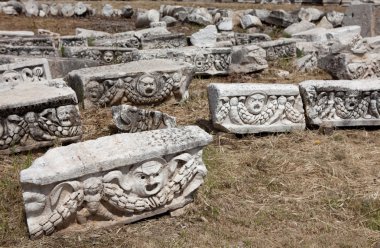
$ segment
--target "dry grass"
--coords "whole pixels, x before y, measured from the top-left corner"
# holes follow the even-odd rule
[[[263,135],[248,135],[239,138],[231,134],[220,133],[210,128],[206,88],[210,82],[261,82],[296,83],[308,79],[330,79],[329,75],[319,71],[312,74],[291,73],[290,79],[279,79],[269,70],[261,74],[208,78],[195,78],[190,87],[190,100],[182,104],[167,103],[157,106],[148,106],[176,116],[179,125],[200,125],[211,132],[214,137],[214,142],[205,149],[204,159],[209,172],[204,185],[200,189],[193,204],[188,208],[186,214],[175,218],[165,215],[121,227],[78,234],[64,235],[57,233],[36,241],[29,241],[24,217],[19,176],[19,171],[29,166],[33,160],[44,153],[45,149],[28,153],[8,156],[0,156],[0,247],[200,247],[370,247],[380,244],[380,206],[379,191],[380,169],[379,165],[380,149],[380,129],[339,129],[329,136],[321,135],[318,130],[309,130],[285,134]],[[110,109],[101,109],[97,111],[83,111],[84,141],[111,134],[109,127],[112,123]],[[75,19],[64,28],[69,34],[78,23],[82,26],[87,20]],[[291,63],[278,61],[270,66],[292,71]],[[30,24],[20,17],[16,17],[23,23],[13,23],[18,29],[30,29]],[[0,29],[11,28],[11,20],[1,19]],[[38,20],[39,25],[51,25],[43,20]]]

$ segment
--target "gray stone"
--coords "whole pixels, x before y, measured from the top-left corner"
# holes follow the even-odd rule
[[[155,22],[159,22],[160,13],[156,10],[152,9],[148,11],[141,11],[137,12],[137,17],[135,23],[136,28],[143,28],[150,27],[150,23]]]
[[[230,64],[231,58],[231,48],[205,48],[187,47],[176,49],[159,49],[139,50],[136,60],[148,60],[156,58],[163,58],[181,62],[187,62],[194,65],[196,75],[224,75],[228,74],[228,69]]]
[[[266,41],[270,41],[271,39],[269,35],[265,34],[258,33],[254,34],[239,33],[235,33],[235,41],[237,45],[241,45],[254,44],[260,43]]]
[[[233,29],[233,23],[231,18],[226,17],[222,17],[218,22],[217,27],[219,31],[232,31]]]
[[[158,21],[160,22],[151,22],[150,24],[150,28],[155,28],[160,27],[165,28],[167,27],[166,22],[162,21]]]
[[[34,36],[34,32],[30,31],[9,31],[1,30],[0,33],[0,37],[19,37]]]
[[[265,22],[270,24],[285,28],[289,26],[294,23],[298,22],[298,16],[280,9],[281,10],[273,10],[270,14],[265,20]]]
[[[301,8],[299,12],[298,11],[298,16],[301,20],[309,22],[313,21],[317,21],[321,19],[321,18],[324,14],[324,12],[318,9],[314,8]]]
[[[316,27],[319,28],[331,29],[335,27],[327,20],[326,16],[324,16],[319,22]]]
[[[37,2],[34,0],[27,0],[29,1],[25,2],[24,6],[26,11],[26,16],[38,16],[39,14],[39,8]]]
[[[296,60],[295,65],[297,69],[297,71],[304,72],[310,72],[318,68],[318,59],[316,54],[315,53],[313,54],[308,54]]]
[[[60,230],[65,231],[81,231],[97,229],[119,225],[123,225],[178,209],[193,201],[193,194],[204,181],[207,171],[202,159],[202,149],[212,141],[212,137],[200,128],[195,126],[148,131],[139,133],[127,133],[108,136],[68,146],[54,148],[35,160],[29,168],[21,171],[20,175],[28,227],[31,238],[36,239]]]
[[[61,13],[61,9],[62,5],[60,4],[55,3],[51,3],[49,7],[50,13],[50,15],[55,16],[59,16]]]
[[[130,32],[122,33],[117,33],[112,36],[115,37],[119,37],[131,34],[137,38],[141,40],[144,36],[145,37],[152,35],[163,35],[170,34],[170,32],[165,28],[167,27],[154,27],[156,28],[151,28],[143,29],[129,33]]]
[[[344,13],[333,11],[329,12],[326,15],[327,20],[335,27],[341,26],[344,18]]]
[[[68,75],[69,72],[83,68],[87,68],[91,67],[100,66],[100,64],[98,61],[82,59],[74,58],[65,58],[56,57],[52,58],[47,58],[52,76],[54,78],[62,78]]]
[[[360,30],[361,30],[360,26],[346,26],[344,27],[331,29],[319,28],[310,29],[310,30],[298,33],[292,35],[293,38],[304,39],[307,41],[312,42],[323,42],[329,40],[338,40],[342,41],[346,39],[353,39],[351,38],[357,35],[360,35]]]
[[[298,130],[303,130],[305,127],[305,121],[302,101],[299,92],[298,86],[287,84],[250,84],[246,83],[242,84],[238,83],[228,84],[213,84],[208,85],[208,95],[211,117],[214,127],[220,130],[227,132],[243,134],[248,133],[275,132],[288,132]]]
[[[87,13],[88,9],[87,8],[87,4],[86,6],[83,2],[79,1],[81,2],[77,2],[74,7],[74,11],[75,15],[79,16],[83,16]]]
[[[56,33],[46,29],[37,29],[37,34],[40,36],[47,36],[52,38],[57,39],[61,36],[60,35],[59,33]]]
[[[125,132],[132,133],[152,130],[161,129],[171,128],[176,127],[176,118],[168,115],[159,111],[153,111],[144,109],[140,109],[134,106],[126,105],[120,105],[118,106],[112,106],[112,112],[113,120],[119,132]]]
[[[243,29],[245,29],[253,27],[261,27],[262,25],[262,24],[259,18],[255,16],[249,15],[245,15],[241,17],[240,22]]]
[[[302,20],[301,22],[297,23],[295,23],[287,27],[284,31],[285,34],[291,35],[305,31],[315,28],[315,24],[308,21],[306,21]]]
[[[134,10],[133,9],[130,5],[128,5],[124,6],[121,10],[122,12],[121,16],[125,18],[132,18],[133,14],[134,14]]]
[[[21,56],[42,57],[53,57],[58,56],[58,50],[52,47],[34,46],[18,46],[0,45],[0,55],[6,55]]]
[[[229,67],[229,73],[250,73],[260,71],[264,69],[268,68],[268,64],[266,60],[266,54],[265,50],[255,45],[247,45],[243,46],[236,46],[232,47],[231,58],[231,63]]]
[[[44,80],[51,80],[52,78],[48,62],[46,59],[30,59],[22,61],[18,61],[14,60],[11,57],[12,62],[8,64],[0,65],[0,74],[1,74],[7,71],[12,71],[17,72],[17,75],[21,75],[22,79],[22,81],[29,82],[36,82]]]
[[[54,45],[53,40],[49,37],[19,37],[15,38],[8,38],[6,39],[0,38],[0,45],[19,46],[32,46],[39,47],[37,46],[45,47],[49,47],[49,46],[54,48]]]
[[[178,23],[177,19],[173,17],[169,16],[165,16],[161,18],[161,22],[162,21],[166,22],[167,26],[169,27],[173,26]]]
[[[213,23],[213,19],[211,15],[209,13],[206,8],[196,8],[187,16],[187,20],[192,23],[195,23],[201,25],[205,25],[203,26],[209,25]]]
[[[29,77],[25,78],[20,72],[13,70],[3,71],[0,77],[0,117],[2,121],[0,123],[0,154],[7,154],[35,149],[48,146],[52,146],[58,143],[74,142],[80,140],[82,133],[80,117],[77,105],[77,100],[74,91],[67,86],[63,80],[35,80],[38,78],[33,76],[33,81]]]
[[[268,18],[271,12],[270,10],[262,9],[256,9],[252,11],[251,10],[250,14],[258,17],[262,22],[266,20],[266,18]]]
[[[380,126],[380,98],[379,100],[380,80],[371,80],[337,80],[325,81],[313,80],[300,83],[300,91],[305,107],[307,123],[311,125],[328,125],[340,127],[355,126]]]
[[[190,38],[191,43],[195,46],[204,48],[205,47],[215,47],[218,32],[216,26],[214,25],[209,25],[202,29],[201,29],[197,32],[192,34]]]
[[[138,105],[157,104],[169,99],[172,93],[177,101],[185,101],[188,97],[188,88],[192,79],[194,67],[188,63],[182,62],[176,62],[169,60],[156,59],[156,60],[135,61],[130,63],[76,70],[69,73],[66,80],[69,84],[76,92],[80,102],[84,102],[84,107],[88,108],[96,106],[111,106],[120,104],[122,102],[126,102]]]
[[[344,15],[343,21],[342,24],[344,26],[357,25],[361,27],[361,36],[365,37],[374,36],[375,36],[375,22],[376,18],[374,14],[374,6],[371,4],[359,4],[355,5],[352,5],[348,7]]]
[[[113,5],[108,4],[104,4],[103,8],[102,9],[102,15],[106,17],[109,17],[113,16],[114,12],[114,10],[112,6]]]
[[[65,17],[70,17],[74,16],[75,12],[74,11],[74,6],[70,3],[66,3],[64,4],[63,4],[60,10],[61,14]]]
[[[296,56],[296,41],[291,39],[287,39],[289,40],[278,40],[262,42],[257,44],[259,46],[263,48],[266,52],[266,58],[268,61],[272,61],[276,60],[280,58],[291,58]]]
[[[141,43],[139,39],[137,37],[133,36],[121,36],[117,37],[111,36],[113,37],[106,37],[96,38],[91,42],[93,46],[104,47],[111,47],[130,48],[137,48],[135,49],[141,48]]]
[[[75,47],[82,46],[87,47],[88,45],[88,43],[87,38],[75,36],[61,36],[59,39],[59,47],[60,51],[62,51],[62,47]]]
[[[80,28],[76,28],[75,30],[76,36],[80,37],[84,37],[88,38],[93,37],[99,37],[110,36],[110,34],[106,32],[100,31],[91,30],[87,29]]]
[[[141,43],[142,49],[154,49],[173,48],[183,47],[187,46],[187,38],[184,34],[178,33],[179,34],[150,35],[141,39]]]
[[[63,54],[64,57],[73,58],[88,59],[97,61],[102,64],[116,64],[129,62],[133,60],[134,53],[137,51],[133,48],[126,48],[104,47],[85,47],[65,47]]]

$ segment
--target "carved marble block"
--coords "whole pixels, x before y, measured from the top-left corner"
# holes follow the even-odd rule
[[[70,88],[61,80],[30,80],[30,78],[25,79],[22,73],[14,70],[9,70],[4,72],[0,76],[0,154],[6,154],[30,150],[47,146],[51,146],[59,142],[63,143],[72,142],[80,140],[82,133],[80,117],[75,92]]]
[[[139,50],[137,55],[136,60],[148,60],[156,58],[163,58],[181,62],[186,62],[194,65],[196,75],[224,75],[228,74],[228,69],[231,62],[231,48],[205,48],[185,47],[183,48],[159,49]]]
[[[47,59],[41,58],[37,59],[30,59],[13,63],[0,65],[0,74],[1,74],[7,71],[14,71],[17,75],[21,75],[21,80],[35,82],[45,80],[51,80],[52,78],[49,65]]]
[[[69,84],[76,92],[80,102],[84,102],[84,108],[100,106],[100,107],[118,105],[121,103],[130,103],[134,105],[155,104],[160,103],[168,99],[173,95],[177,101],[182,101],[188,99],[188,88],[193,76],[194,67],[190,64],[183,62],[177,62],[169,60],[155,59],[151,60],[136,61],[124,64],[106,66],[80,69],[70,72],[66,79]]]
[[[61,36],[59,39],[59,46],[62,50],[62,47],[82,47],[80,46],[87,47],[88,45],[87,38],[83,37],[73,36]]]
[[[58,55],[58,50],[53,47],[49,46],[50,47],[36,46],[21,46],[1,45],[0,43],[0,55],[4,55],[25,56],[46,57],[57,57]]]
[[[188,45],[187,43],[187,39],[185,35],[180,33],[181,34],[167,34],[151,35],[141,38],[141,41],[142,49],[154,49],[173,48],[184,47]]]
[[[113,120],[118,130],[122,132],[127,132],[132,133],[160,129],[171,128],[176,127],[176,118],[168,115],[159,111],[152,111],[138,108],[134,106],[126,105],[121,105],[117,106],[113,106],[112,109]]]
[[[117,36],[113,37],[103,37],[93,38],[95,39],[91,42],[94,46],[101,47],[111,47],[130,48],[134,48],[138,49],[141,47],[141,43],[139,39],[137,37],[131,36]]]
[[[289,39],[287,40],[276,40],[263,42],[256,44],[266,50],[266,58],[269,62],[270,61],[276,60],[280,58],[291,58],[296,56],[296,44],[295,40]]]
[[[73,58],[88,59],[98,61],[102,64],[115,64],[126,63],[132,61],[135,53],[136,49],[130,48],[126,48],[104,47],[85,47],[66,47],[63,50],[63,56]]]
[[[137,133],[128,133],[112,135],[67,146],[59,147],[50,150],[41,157],[35,160],[29,168],[21,171],[20,175],[28,227],[31,239],[35,239],[45,235],[49,235],[56,231],[65,232],[90,230],[135,222],[142,219],[178,209],[193,201],[193,194],[202,184],[207,171],[202,159],[202,148],[212,141],[212,137],[197,126],[156,130]]]
[[[18,38],[7,38],[9,39],[0,38],[0,45],[23,46],[27,46],[46,47],[54,47],[54,43],[52,39],[49,37],[20,37]]]
[[[306,119],[309,125],[313,125],[330,124],[334,126],[376,126],[380,125],[380,80],[370,80],[365,80],[311,80],[300,83],[300,90],[306,110]]]
[[[243,84],[239,83],[227,84],[213,83],[208,86],[208,94],[211,116],[214,127],[223,131],[242,134],[249,133],[272,132],[289,132],[295,130],[303,130],[305,127],[305,121],[302,101],[300,96],[298,86],[289,84]]]
[[[266,41],[271,41],[271,39],[269,35],[265,34],[259,34],[261,33],[255,34],[239,33],[235,33],[235,37],[236,45],[243,45],[254,44]]]

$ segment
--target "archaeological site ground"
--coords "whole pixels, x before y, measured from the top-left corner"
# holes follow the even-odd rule
[[[221,0],[199,1],[63,1],[11,0],[0,2],[0,247],[373,247],[380,248],[380,2],[376,0]]]

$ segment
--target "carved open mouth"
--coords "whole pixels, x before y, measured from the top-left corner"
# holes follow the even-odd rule
[[[146,191],[149,191],[147,192],[152,191],[158,187],[158,183],[157,183],[150,185],[146,185],[145,189],[146,187]]]
[[[351,103],[348,105],[352,108],[355,107],[355,103]]]
[[[254,107],[254,109],[260,109],[260,105],[259,104],[255,104]]]
[[[153,93],[153,89],[151,88],[147,88],[145,91],[146,94],[152,94]]]

